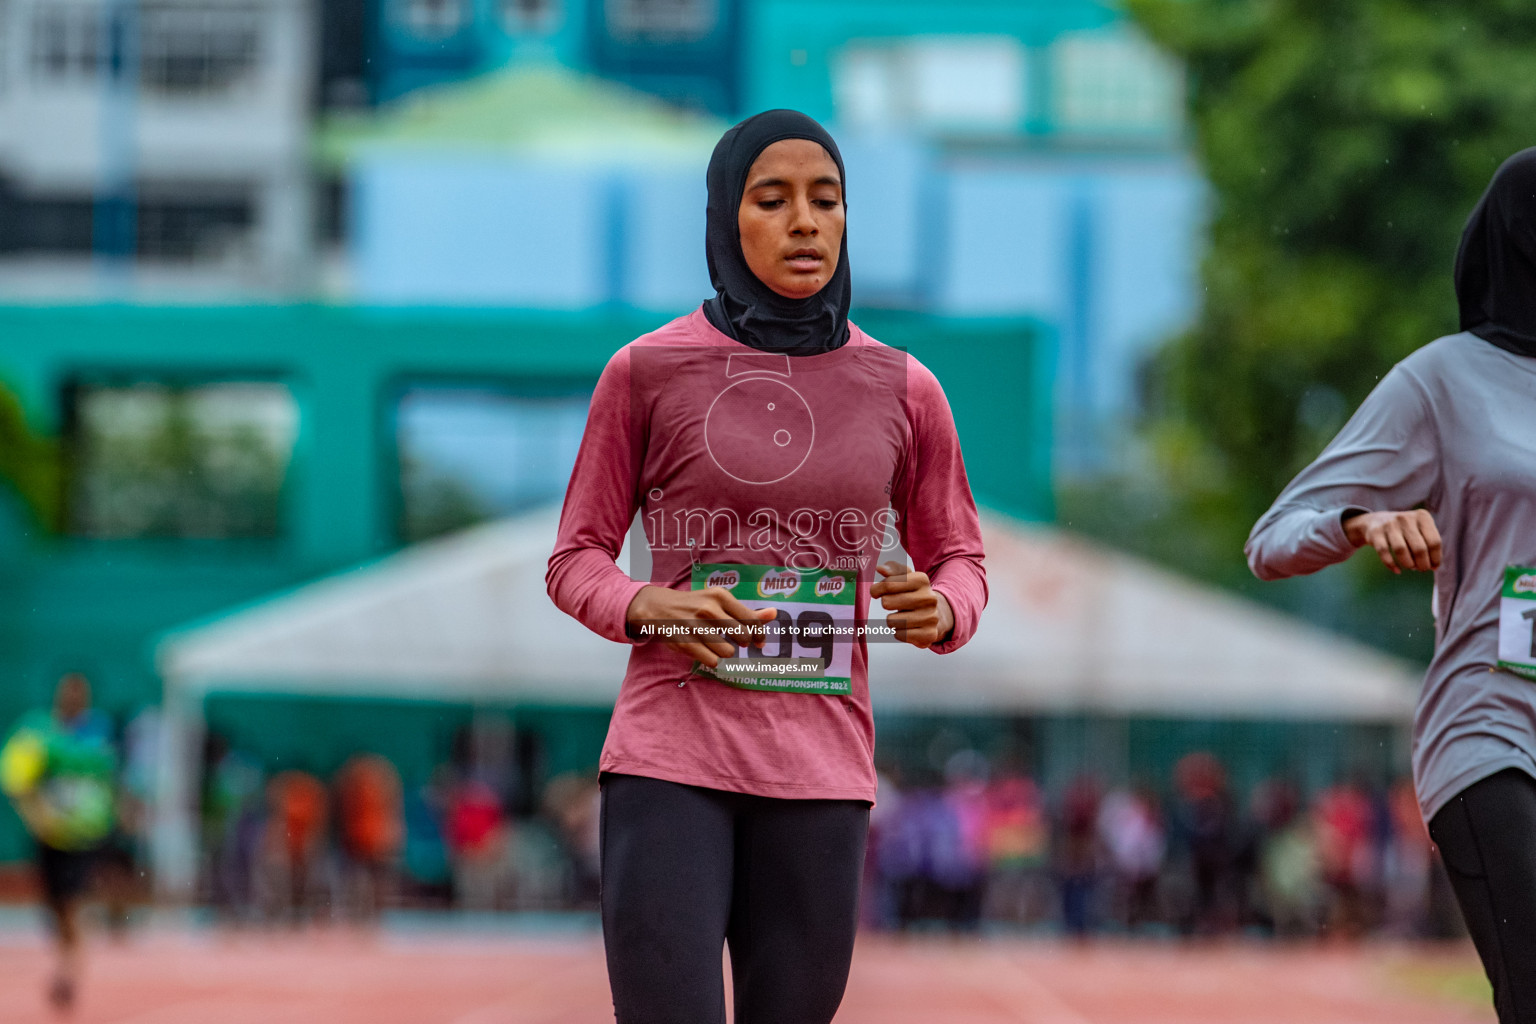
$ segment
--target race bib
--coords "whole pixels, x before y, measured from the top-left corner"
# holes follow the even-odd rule
[[[51,810],[49,834],[41,837],[58,848],[69,850],[83,849],[104,839],[111,830],[113,822],[113,798],[111,786],[102,779],[66,776],[49,779],[45,785],[44,797]]]
[[[733,656],[722,659],[714,670],[696,664],[696,672],[740,689],[814,694],[845,695],[851,693],[851,658],[857,636],[854,618],[856,573],[852,571],[791,569],[783,567],[730,564],[701,564],[693,567],[692,590],[721,586],[753,610],[772,607],[777,614],[766,626],[766,638],[763,648],[738,648]]]
[[[1536,568],[1511,566],[1506,569],[1500,604],[1498,651],[1498,667],[1528,679],[1536,680]]]

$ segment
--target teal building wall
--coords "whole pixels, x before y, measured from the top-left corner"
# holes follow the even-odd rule
[[[1101,28],[1124,20],[1124,15],[1108,5],[1087,0],[957,0],[940,3],[923,0],[757,0],[747,6],[744,36],[744,112],[783,106],[801,110],[822,121],[835,119],[833,76],[839,48],[850,42],[893,42],[911,37],[996,35],[1011,36],[1037,55],[1064,32]],[[1050,81],[1045,60],[1029,61],[1028,102],[1020,134],[1046,134],[1053,130]]]

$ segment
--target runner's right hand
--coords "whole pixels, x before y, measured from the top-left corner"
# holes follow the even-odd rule
[[[765,640],[765,623],[775,619],[775,609],[751,610],[722,586],[683,591],[649,584],[637,592],[626,613],[627,623],[638,628],[646,624],[685,628],[684,633],[654,638],[712,669],[721,658],[733,656],[736,646],[763,647]]]
[[[1429,571],[1439,568],[1442,556],[1441,538],[1431,513],[1423,509],[1402,511],[1366,512],[1349,516],[1342,522],[1346,536],[1356,548],[1369,543],[1375,550],[1383,563],[1397,575],[1405,568]]]

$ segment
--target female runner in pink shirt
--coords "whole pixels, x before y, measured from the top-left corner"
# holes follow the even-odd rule
[[[869,809],[876,795],[866,641],[897,640],[945,654],[971,637],[987,598],[980,530],[949,408],[936,378],[916,360],[871,338],[850,322],[842,162],[836,144],[817,122],[797,112],[776,109],[747,119],[724,134],[709,163],[706,250],[716,295],[700,308],[625,346],[609,361],[595,390],[547,575],[549,594],[558,606],[607,639],[634,645],[602,755],[602,921],[617,1024],[724,1024],[723,942],[729,946],[738,1024],[814,1024],[831,1020],[842,998],[851,959]],[[651,556],[649,581],[633,579],[615,564],[637,511]],[[899,542],[916,566],[874,561]],[[872,624],[867,613],[874,597],[889,614]]]

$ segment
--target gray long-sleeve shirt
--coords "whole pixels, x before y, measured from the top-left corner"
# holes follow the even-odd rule
[[[1463,788],[1502,769],[1516,766],[1536,776],[1536,683],[1496,668],[1500,593],[1507,565],[1536,566],[1536,358],[1514,355],[1467,332],[1439,339],[1408,356],[1383,378],[1332,442],[1285,489],[1253,529],[1245,549],[1252,572],[1266,580],[1314,572],[1353,554],[1341,522],[1345,510],[1388,511],[1425,506],[1433,515],[1443,540],[1443,561],[1435,576],[1436,652],[1428,670],[1414,719],[1413,764],[1417,795],[1426,821]]]

